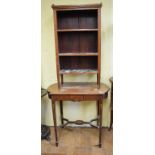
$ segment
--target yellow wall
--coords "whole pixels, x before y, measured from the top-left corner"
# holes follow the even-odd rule
[[[101,27],[102,25],[101,38],[102,38],[101,43],[101,82],[103,82],[110,86],[109,79],[112,74],[112,46],[113,42],[112,37],[113,32],[112,31],[113,27],[112,18],[112,0],[75,0],[77,1],[69,0],[42,0],[41,9],[41,79],[42,87],[45,88],[54,83],[57,82],[56,73],[55,49],[54,34],[53,13],[51,7],[52,4],[85,4],[98,3],[102,2]],[[96,106],[95,102],[78,103],[74,102],[74,103],[67,101],[64,105],[64,116],[72,120],[81,119],[88,121],[89,120],[96,116]],[[51,106],[50,102],[47,96],[42,99],[41,109],[42,114],[41,119],[43,124],[49,125],[53,125],[52,113]],[[110,102],[109,97],[105,101],[103,107],[103,126],[109,126],[109,104]],[[69,76],[65,76],[65,81],[92,81],[96,81],[96,76],[84,76],[75,76],[71,77]],[[57,118],[58,124],[60,123],[59,104],[57,106],[58,115]]]

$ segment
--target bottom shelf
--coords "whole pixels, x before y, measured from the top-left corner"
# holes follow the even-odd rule
[[[91,86],[96,87],[98,86],[96,82],[64,82],[62,85],[62,87],[75,87],[73,88],[80,87],[93,87]]]
[[[95,69],[61,69],[60,72],[60,74],[96,74],[99,72]]]

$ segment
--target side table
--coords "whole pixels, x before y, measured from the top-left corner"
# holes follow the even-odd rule
[[[71,123],[74,123],[78,125],[84,124],[88,124],[99,129],[99,142],[98,146],[101,147],[102,145],[101,139],[102,135],[102,109],[103,99],[105,99],[107,97],[109,89],[105,84],[101,83],[99,90],[97,84],[93,83],[90,84],[86,83],[76,83],[76,85],[71,83],[67,83],[63,84],[61,88],[58,88],[58,84],[57,83],[52,85],[47,89],[48,91],[49,98],[50,98],[52,103],[53,117],[54,124],[55,138],[55,143],[57,147],[58,145],[58,139],[57,128],[56,109],[55,107],[56,101],[60,101],[60,107],[61,119],[62,127],[63,127]],[[90,120],[90,122],[87,122],[82,120],[70,121],[67,119],[63,117],[63,101],[96,101],[97,105],[97,118]],[[97,126],[91,123],[95,121],[98,121]]]

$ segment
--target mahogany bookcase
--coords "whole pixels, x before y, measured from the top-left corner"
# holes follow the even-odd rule
[[[57,77],[58,85],[59,89],[64,84],[64,80],[63,76],[66,74],[96,74],[97,78],[96,82],[99,88],[100,86],[100,81],[101,59],[101,8],[102,4],[80,5],[52,5],[54,16],[54,20],[55,42],[56,55]]]

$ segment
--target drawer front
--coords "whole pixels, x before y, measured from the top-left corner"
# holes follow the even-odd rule
[[[58,100],[69,101],[82,101],[83,100],[83,96],[79,95],[59,95],[61,96],[57,95],[56,95],[52,96],[53,101],[54,100]]]
[[[95,101],[101,99],[101,96],[93,95],[85,95],[83,100],[88,101]]]

